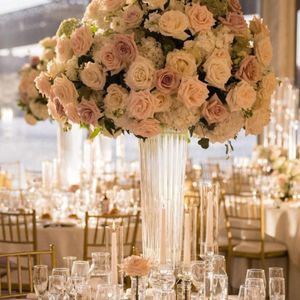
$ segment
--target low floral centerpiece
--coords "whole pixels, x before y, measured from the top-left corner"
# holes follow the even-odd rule
[[[88,5],[83,20],[70,19],[63,21],[57,32],[56,58],[51,62],[47,71],[40,74],[38,88],[42,94],[49,97],[48,107],[53,118],[64,122],[68,128],[69,121],[87,126],[98,131],[105,130],[113,134],[118,131],[129,132],[139,137],[147,138],[160,134],[164,128],[179,130],[189,130],[190,134],[198,138],[202,146],[206,148],[209,142],[224,142],[236,137],[239,131],[244,127],[247,134],[259,134],[264,126],[268,123],[270,114],[270,97],[276,85],[276,79],[270,68],[272,57],[272,48],[268,28],[256,17],[247,25],[238,0],[204,0],[199,3],[188,1],[147,0],[134,2],[130,4],[123,0],[94,0]]]
[[[39,58],[38,56],[31,57],[30,63],[25,64],[20,71],[19,94],[18,104],[25,113],[24,117],[26,122],[31,125],[35,125],[39,121],[45,120],[49,118],[47,106],[48,101],[45,95],[39,92],[35,84],[35,79],[41,72],[46,70],[48,62],[54,58],[55,54],[54,49],[56,42],[55,38],[46,38],[40,41],[40,45],[43,49],[42,54]]]

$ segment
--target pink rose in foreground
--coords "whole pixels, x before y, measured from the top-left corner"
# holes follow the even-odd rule
[[[139,91],[139,92],[132,91],[129,96],[127,100],[128,102],[127,108],[128,114],[129,116],[138,120],[144,120],[142,119],[152,118],[154,114],[156,101],[155,100],[154,96],[147,90],[143,91]]]
[[[126,258],[123,263],[122,266],[122,271],[123,271],[129,276],[138,277],[147,275],[150,271],[151,267],[151,264],[149,260],[139,256],[132,255],[132,256]]]
[[[101,67],[96,63],[89,62],[85,64],[84,69],[79,72],[79,76],[83,83],[87,86],[94,90],[99,90],[103,89],[104,86],[106,81],[106,75],[103,71]]]
[[[230,11],[233,12],[240,13],[242,9],[240,2],[240,0],[228,0],[228,6]]]
[[[207,84],[201,81],[196,77],[183,77],[180,84],[178,92],[178,97],[181,102],[188,108],[200,107],[205,101],[207,99],[209,92],[207,88]]]
[[[191,26],[191,27],[196,33],[209,31],[214,24],[215,22],[213,15],[207,8],[205,5],[202,6],[198,4],[194,3],[190,5],[186,6],[186,13],[189,19]]]
[[[73,51],[71,47],[71,40],[68,38],[64,36],[62,37],[57,39],[56,50],[57,57],[60,62],[65,62],[70,59],[71,59],[73,55]]]
[[[125,10],[123,15],[122,17],[127,29],[135,28],[139,26],[143,18],[143,12],[138,5],[131,5]]]
[[[237,34],[241,34],[247,27],[247,25],[243,15],[238,14],[234,12],[230,12],[226,17],[226,19],[222,18],[220,18],[220,22],[221,21],[223,25],[227,26],[233,33]]]
[[[80,116],[78,115],[77,106],[73,103],[71,103],[67,105],[64,110],[65,110],[66,115],[70,121],[73,121],[71,122],[75,123],[79,124],[80,122]]]
[[[165,94],[169,94],[176,91],[178,89],[180,82],[180,77],[178,73],[170,68],[169,67],[156,71],[156,88],[161,92]]]
[[[146,120],[138,121],[140,122],[134,121],[130,124],[129,125],[129,130],[134,134],[137,136],[140,136],[145,138],[149,138],[157,135],[160,134],[161,129],[159,120],[154,119],[144,119]]]
[[[116,34],[114,37],[114,52],[116,55],[117,59],[121,60],[124,64],[129,64],[134,61],[138,53],[138,50],[135,42],[133,34]]]
[[[246,81],[251,84],[253,84],[260,80],[262,76],[261,68],[255,56],[251,55],[244,58],[240,65],[240,67],[236,74],[237,79],[242,79]]]
[[[43,72],[41,72],[34,80],[36,87],[42,95],[48,98],[50,97],[51,84],[47,75]]]
[[[112,71],[112,75],[113,74],[119,73],[123,66],[122,65],[122,60],[117,56],[115,52],[112,44],[108,43],[109,44],[106,44],[99,50],[94,53],[94,58],[96,62],[101,63],[102,63],[107,71]]]
[[[71,38],[71,46],[74,53],[78,57],[86,54],[89,50],[90,49],[93,42],[93,38],[92,34],[90,30],[87,26],[83,26],[79,28],[78,28],[72,33]]]
[[[214,94],[209,100],[204,103],[202,113],[208,124],[220,123],[226,120],[229,116],[229,112],[225,105],[223,104],[217,95],[218,94]]]
[[[77,110],[79,115],[82,122],[86,124],[92,124],[92,125],[96,126],[98,122],[98,120],[102,115],[95,101],[93,100],[87,100],[83,98],[83,99],[78,106]]]
[[[48,111],[49,115],[51,115],[55,120],[59,121],[64,120],[62,119],[66,116],[64,110],[64,109],[60,102],[58,98],[54,97],[54,98],[49,99],[47,106],[48,107]]]
[[[169,111],[172,103],[172,100],[170,95],[163,93],[159,91],[155,91],[153,94],[153,95],[155,98],[156,103],[155,106],[155,112],[164,112]]]
[[[61,104],[65,107],[67,104],[72,103],[76,104],[77,102],[78,94],[76,89],[73,83],[64,75],[61,76],[63,77],[56,77],[53,84],[51,88],[51,93],[53,96],[58,98]]]

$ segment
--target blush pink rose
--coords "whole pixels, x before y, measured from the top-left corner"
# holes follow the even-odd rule
[[[172,99],[170,95],[163,93],[159,91],[154,91],[153,95],[155,98],[156,99],[155,112],[165,112],[169,111],[172,103]]]
[[[96,63],[89,62],[87,63],[86,63],[83,69],[79,72],[79,76],[83,83],[90,88],[97,91],[103,89],[104,86],[106,81],[106,75],[103,71],[101,67]]]
[[[70,121],[73,121],[71,122],[75,123],[79,124],[80,122],[80,116],[78,115],[77,106],[73,103],[71,103],[67,105],[64,110],[65,110],[66,115]]]
[[[50,98],[47,104],[49,116],[50,114],[53,118],[54,119],[58,121],[62,121],[66,115],[64,109],[59,100],[57,97]]]
[[[72,33],[71,38],[71,47],[75,55],[79,57],[80,56],[84,55],[89,51],[91,47],[93,42],[93,38],[92,33],[88,27],[87,26],[83,26],[79,28],[78,28]]]
[[[118,59],[122,61],[125,65],[127,65],[134,61],[137,56],[138,52],[138,50],[135,42],[133,34],[116,34],[114,37],[114,52],[117,58]]]
[[[68,38],[64,36],[62,37],[57,39],[56,50],[57,57],[60,62],[65,62],[70,59],[71,59],[73,55],[73,51],[71,47],[71,40]]]
[[[48,98],[50,97],[51,84],[47,75],[43,72],[41,72],[34,80],[36,87],[42,95]]]
[[[228,0],[228,6],[230,11],[232,12],[241,13],[242,8],[240,2],[240,0]]]
[[[126,258],[123,263],[122,266],[122,270],[129,276],[138,277],[147,275],[150,271],[151,267],[151,264],[149,260],[144,258],[140,256],[133,255],[131,256]]]
[[[196,33],[201,32],[205,32],[209,31],[214,24],[215,22],[213,15],[207,8],[205,5],[202,6],[198,4],[194,3],[190,5],[186,6],[186,13],[189,19],[191,26],[191,27]]]
[[[231,13],[227,14],[226,19],[222,18],[220,18],[221,23],[226,26],[235,34],[240,34],[244,32],[247,27],[247,24],[244,18],[244,16],[239,14],[235,12],[229,12]]]
[[[146,120],[138,121],[140,122],[134,121],[129,125],[129,130],[134,134],[137,136],[142,136],[140,137],[149,138],[158,135],[161,131],[160,123],[158,120],[154,119],[144,119]]]
[[[253,84],[260,80],[262,76],[261,68],[255,56],[252,55],[245,57],[241,63],[239,69],[236,74],[237,79],[242,79],[246,81],[251,84]]]
[[[224,105],[215,93],[209,100],[204,103],[202,112],[203,116],[209,124],[220,123],[225,121],[229,116],[229,112],[225,105]]]
[[[131,5],[125,10],[123,15],[122,17],[127,29],[130,29],[138,27],[142,21],[143,17],[143,12],[138,5]]]
[[[91,124],[95,126],[97,125],[98,121],[98,120],[102,115],[95,101],[93,100],[87,100],[83,98],[81,102],[79,104],[77,110],[81,121],[86,124]]]
[[[156,71],[156,88],[161,92],[165,94],[170,94],[178,89],[180,82],[180,77],[178,73],[170,68],[169,67]]]
[[[129,116],[138,120],[142,120],[153,117],[155,110],[156,98],[150,93],[149,89],[144,91],[140,91],[138,92],[132,91],[129,96],[127,100],[128,101],[127,110]]]
[[[106,70],[112,72],[112,74],[115,74],[120,72],[123,66],[122,65],[122,61],[116,54],[114,50],[114,48],[112,44],[108,43],[109,44],[106,44],[99,50],[94,53],[94,58],[96,62],[103,64]]]

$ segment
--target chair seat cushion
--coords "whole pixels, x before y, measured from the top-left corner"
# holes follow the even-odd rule
[[[257,241],[243,241],[234,246],[233,248],[233,252],[243,252],[248,253],[259,254],[261,249],[261,242]],[[265,242],[264,245],[264,251],[265,253],[278,252],[282,252],[287,251],[287,249],[285,245],[281,243],[277,242]]]

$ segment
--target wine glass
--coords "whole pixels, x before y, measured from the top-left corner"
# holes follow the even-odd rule
[[[205,272],[205,262],[203,261],[193,261],[191,265],[191,273],[192,281],[198,292],[199,297],[201,298],[204,294],[204,290]]]
[[[265,271],[262,269],[248,269],[246,275],[246,280],[250,278],[261,278],[263,281],[266,288],[266,280]]]
[[[46,265],[35,265],[33,269],[33,282],[35,293],[38,297],[39,300],[43,299],[42,298],[45,294],[47,290],[48,282],[48,266]]]
[[[60,275],[53,275],[49,276],[49,298],[55,300],[59,298],[59,296],[63,295],[65,287],[65,283],[66,284],[64,276]]]
[[[110,300],[114,299],[115,294],[114,291],[114,287],[112,285],[108,284],[100,284],[102,285],[98,285],[97,288],[96,299],[94,300]]]
[[[239,290],[238,299],[241,300],[256,300],[260,298],[260,292],[259,288],[251,286],[241,285]]]
[[[269,280],[269,292],[270,300],[285,300],[285,282],[284,278],[280,277],[271,277]]]
[[[86,280],[88,279],[89,271],[89,262],[87,261],[81,261],[77,260],[79,261],[74,261],[72,267],[71,275],[73,276],[77,276],[82,277]]]
[[[81,285],[85,283],[85,278],[78,276],[70,276],[67,281],[66,288],[66,292],[68,296],[72,299],[75,299],[77,294],[78,288]]]
[[[73,256],[66,256],[64,257],[63,258],[64,264],[66,268],[68,268],[70,273],[71,273],[73,262],[76,261],[77,257]]]
[[[264,282],[262,278],[248,278],[246,281],[246,286],[251,287],[257,287],[259,290],[260,294],[260,298],[257,298],[262,300],[266,299],[266,287]]]
[[[76,300],[91,300],[91,286],[88,285],[84,283],[77,286],[77,291]]]
[[[284,278],[284,275],[283,268],[279,267],[270,267],[269,270],[269,278],[277,277],[282,278]]]
[[[66,288],[67,281],[70,275],[70,272],[68,268],[53,268],[52,271],[52,275],[59,275],[63,277],[64,281],[64,288],[63,293],[65,296],[65,290],[66,292],[65,286]]]

